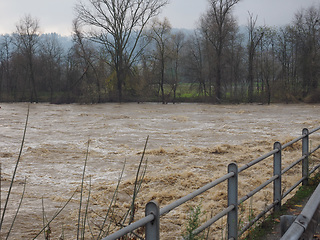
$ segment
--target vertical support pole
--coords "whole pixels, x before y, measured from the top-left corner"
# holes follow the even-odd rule
[[[278,201],[278,204],[275,205],[274,210],[275,211],[280,211],[281,209],[281,167],[281,143],[279,142],[275,142],[274,145],[274,150],[276,149],[279,151],[274,154],[273,168],[274,166],[273,172],[274,176],[279,176],[274,180],[273,185],[274,189],[273,190],[273,202]]]
[[[308,155],[309,153],[309,130],[306,128],[304,128],[302,132],[302,135],[305,135],[302,140],[302,156],[306,155],[302,162],[302,177],[304,177],[305,178],[302,183],[302,185],[308,185],[309,169]]]
[[[234,176],[228,179],[228,206],[234,206],[234,209],[228,213],[227,221],[228,223],[228,239],[237,239],[238,235],[238,166],[234,163],[232,163],[228,165],[228,173],[234,172]]]
[[[149,216],[147,215],[152,214],[154,215],[154,219],[153,221],[146,224],[145,237],[146,240],[159,240],[160,238],[160,215],[159,204],[155,201],[149,201],[151,202],[147,203],[145,211],[145,216]]]

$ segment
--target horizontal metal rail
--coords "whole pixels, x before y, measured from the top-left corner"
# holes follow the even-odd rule
[[[318,166],[313,167],[310,171],[310,175],[314,173],[319,167],[320,169],[320,164],[316,165]]]
[[[209,227],[213,224],[220,219],[225,216],[235,208],[235,207],[236,206],[232,205],[226,208],[222,211],[220,212],[212,218],[198,228],[192,233],[195,235],[197,235]]]
[[[231,172],[212,182],[193,192],[184,197],[183,197],[176,201],[160,209],[160,216],[161,216],[169,212],[173,209],[192,199],[197,196],[210,189],[217,185],[234,176],[234,174],[235,173]]]
[[[320,127],[316,128],[312,130],[309,131],[309,135],[310,135],[320,130]]]
[[[244,202],[258,192],[271,183],[280,176],[276,175],[274,176],[256,188],[247,194],[247,195],[243,197],[239,200],[238,199],[238,204],[240,204]]]
[[[282,175],[291,169],[302,161],[309,156],[307,155],[305,155],[300,158],[295,162],[291,164],[286,168],[282,170],[281,175]]]
[[[291,141],[283,145],[281,149],[282,149],[282,150],[295,143],[299,141],[305,137],[306,135],[307,134],[303,134],[303,135],[295,139],[294,139]],[[310,135],[320,130],[320,127],[316,128],[312,130],[310,130],[308,135]]]
[[[320,147],[320,144],[319,146],[312,150],[306,155],[304,155],[295,162],[291,164],[283,170],[282,169],[281,175],[282,175],[291,169],[302,161],[307,157],[317,151]],[[314,171],[311,172],[310,170],[310,174],[314,172]]]
[[[282,198],[284,198],[297,187],[307,178],[305,177],[303,177],[299,180],[291,187],[284,193],[283,194]]]
[[[276,201],[266,207],[262,212],[261,212],[252,220],[239,232],[239,236],[240,236],[246,231],[257,221],[273,208],[280,202],[278,201]]]
[[[148,223],[153,221],[155,217],[153,214],[149,214],[149,215],[139,220],[138,221],[131,224],[124,228],[123,228],[116,232],[110,235],[105,238],[101,239],[104,240],[115,240],[133,231],[138,228],[145,226]]]
[[[320,147],[320,145],[318,146],[312,150],[310,151],[309,155],[310,155],[317,151]]]
[[[313,236],[313,232],[309,233],[307,231],[312,220],[319,210],[320,204],[320,183],[318,186],[303,209],[301,213],[282,237],[281,240],[298,240],[303,234],[304,233],[309,234]],[[303,238],[306,239],[308,238]]]
[[[319,146],[310,151],[307,155],[304,155],[295,162],[291,164],[281,172],[282,175],[298,164],[302,161],[307,157],[317,151],[320,147],[320,144]]]
[[[316,171],[320,166],[320,164],[318,164],[318,165],[313,167],[310,171],[309,173],[310,175]],[[312,154],[318,150],[319,148],[320,150],[320,145],[317,146],[317,147],[311,150],[309,154],[311,155]]]
[[[164,215],[183,204],[227,180],[228,180],[228,207],[221,211],[209,220],[193,231],[193,234],[196,235],[202,232],[223,217],[227,215],[228,225],[228,239],[237,239],[237,236],[241,236],[246,231],[257,221],[273,208],[275,211],[280,210],[281,204],[281,200],[285,198],[290,193],[301,184],[306,184],[310,175],[320,168],[320,164],[313,167],[313,169],[309,171],[309,161],[308,157],[315,152],[320,149],[320,145],[309,151],[309,135],[320,130],[320,126],[310,131],[307,129],[303,129],[302,136],[282,145],[277,141],[274,145],[274,150],[271,151],[248,163],[239,168],[234,164],[229,164],[228,169],[229,173],[187,195],[160,209],[159,208],[158,204],[156,204],[156,210],[148,209],[148,202],[146,209],[146,217],[145,217],[134,223],[103,239],[104,240],[115,240],[141,227],[146,226],[146,240],[152,239],[155,237],[148,237],[147,232],[149,233],[154,231],[153,225],[157,225],[158,229],[159,227],[160,216]],[[274,166],[274,171],[273,176],[240,199],[238,199],[238,174],[272,156],[273,154]],[[253,219],[242,229],[238,231],[237,224],[233,224],[238,222],[238,205],[249,199],[271,183],[274,183],[274,197],[273,202],[269,205]],[[302,139],[302,157],[281,170],[281,160],[282,150],[296,143]],[[302,162],[302,178],[292,186],[285,193],[281,193],[281,176],[297,165]],[[156,230],[157,234],[160,230]],[[229,168],[232,165],[234,167]]]
[[[282,146],[281,150],[282,150],[295,143],[301,140],[305,137],[306,137],[306,134],[303,134],[303,135],[295,139],[294,139],[291,141],[283,145]],[[310,135],[320,130],[320,127],[316,128],[312,130],[310,130],[308,135]]]
[[[290,146],[299,141],[303,139],[306,135],[303,135],[299,137],[295,139],[294,139],[291,141],[287,143],[286,143],[283,145],[282,146],[281,150],[283,150],[289,146]]]
[[[280,151],[277,149],[276,149],[272,151],[252,161],[239,168],[239,173],[251,167],[267,158]]]

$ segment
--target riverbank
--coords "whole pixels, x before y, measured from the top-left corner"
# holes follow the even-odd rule
[[[282,207],[281,211],[278,213],[274,213],[269,216],[266,220],[262,222],[259,226],[255,227],[245,239],[248,240],[275,240],[281,238],[280,221],[280,217],[284,215],[291,215],[298,216],[301,212],[305,206],[309,199],[320,182],[320,171],[316,175],[309,180],[309,186],[301,186],[294,196],[287,201]],[[318,228],[313,239],[320,239],[320,227],[318,224]]]

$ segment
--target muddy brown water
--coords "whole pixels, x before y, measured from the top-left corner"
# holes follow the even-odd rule
[[[125,169],[113,215],[113,219],[119,222],[130,203],[135,175],[146,139],[149,137],[145,159],[147,163],[146,175],[136,205],[136,220],[143,215],[144,207],[147,202],[154,199],[164,206],[225,174],[229,163],[236,162],[240,166],[272,150],[274,141],[286,142],[300,136],[303,128],[313,129],[320,125],[320,105],[308,105],[302,104],[290,105],[274,104],[269,106],[263,105],[254,105],[162,104],[150,103],[140,104],[132,104],[65,105],[31,104],[28,124],[25,141],[12,194],[2,230],[2,236],[8,230],[23,189],[23,181],[27,182],[25,195],[10,239],[32,239],[42,227],[44,214],[48,221],[56,212],[80,186],[87,148],[88,139],[90,141],[85,182],[84,202],[86,202],[91,178],[91,192],[89,208],[89,225],[95,235],[109,204],[125,161]],[[26,103],[0,104],[0,148],[2,189],[1,194],[1,207],[3,207],[8,187],[20,149],[28,106]],[[226,185],[222,184],[195,200],[178,208],[161,219],[161,239],[179,239],[185,228],[189,207],[201,205],[204,219],[221,210],[226,204]],[[51,239],[58,239],[62,236],[66,239],[76,239],[80,190],[78,190],[70,203],[51,225]],[[272,175],[272,159],[271,159],[239,176],[240,185],[239,192],[240,197]],[[272,198],[271,185],[243,207],[243,222],[247,221],[247,212],[251,207],[255,211],[261,210]],[[297,167],[284,178],[284,191],[300,178],[301,172]],[[298,145],[283,153],[284,165],[289,163],[301,151]],[[220,239],[225,220],[221,220],[211,231],[212,239]],[[317,132],[312,138],[311,145],[316,146],[320,141],[320,136]],[[319,155],[315,155],[313,165],[320,159]],[[85,239],[92,239],[88,231]],[[43,234],[37,239],[45,239]]]

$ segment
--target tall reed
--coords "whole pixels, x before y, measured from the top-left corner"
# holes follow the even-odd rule
[[[80,235],[80,228],[81,214],[82,206],[83,192],[83,188],[85,175],[87,164],[88,159],[89,151],[90,140],[88,140],[87,147],[86,156],[83,171],[81,184],[80,195],[79,211],[78,218],[77,236],[77,240],[79,239]],[[85,228],[85,222],[83,222],[83,228]]]
[[[27,128],[29,116],[30,109],[29,105],[28,107],[26,119],[23,136],[21,144],[19,153],[18,158],[16,162],[14,170],[8,191],[8,192],[5,203],[2,213],[0,223],[0,234],[2,229],[2,228],[4,220],[8,206],[9,200],[11,193],[13,185],[16,175],[18,167],[21,157],[25,139]],[[9,235],[10,233],[17,215],[20,208],[24,193],[24,191],[17,211],[13,221],[12,222],[10,229],[8,233]],[[1,188],[0,191],[1,193]],[[1,178],[0,180],[1,182]],[[24,189],[25,191],[25,188]]]
[[[119,221],[115,220],[114,215],[116,211],[116,204],[119,192],[120,185],[125,171],[126,159],[124,163],[117,184],[116,188],[113,193],[109,206],[101,224],[99,226],[99,231],[96,237],[89,223],[89,213],[91,190],[91,177],[90,179],[89,190],[86,202],[85,204],[84,201],[84,184],[89,153],[90,140],[88,140],[86,156],[82,173],[78,214],[77,227],[77,240],[81,240],[85,239],[86,227],[88,227],[93,239],[99,240],[111,233],[111,226],[115,226],[121,228],[132,223],[134,220],[136,208],[136,201],[141,188],[146,173],[147,165],[147,160],[144,160],[149,137],[148,135],[144,147],[135,176],[135,180],[132,193],[130,206],[129,208]],[[15,165],[6,199],[1,216],[0,225],[0,234],[1,232],[8,207],[9,201],[12,191],[13,186],[21,158],[26,136],[30,112],[30,105],[28,108],[26,120],[18,158]],[[51,230],[50,225],[66,207],[74,197],[78,190],[77,188],[70,198],[56,211],[51,219],[47,219],[43,198],[42,201],[42,211],[43,225],[42,227],[33,239],[35,239],[43,233],[45,239],[50,239]],[[20,201],[6,237],[7,240],[11,232],[21,206],[24,197],[26,186],[26,181],[25,179],[23,191]],[[1,209],[1,163],[0,165],[0,211]],[[64,239],[64,230],[62,226],[62,233],[60,239]],[[138,236],[135,232],[131,234]],[[83,209],[84,203],[86,208]]]

